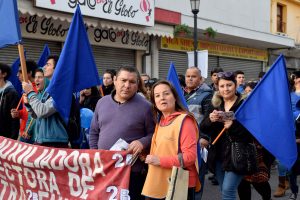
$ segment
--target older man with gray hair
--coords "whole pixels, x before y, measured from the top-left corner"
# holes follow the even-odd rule
[[[201,75],[201,70],[196,67],[191,67],[186,70],[185,77],[185,81],[186,85],[185,90],[185,97],[188,107],[189,111],[192,112],[199,126],[205,115],[209,109],[211,105],[211,99],[213,94],[213,90],[205,83]],[[206,172],[206,168],[205,164],[203,160],[201,160],[202,164],[199,170],[199,175],[200,181],[202,185],[200,192],[196,194],[196,199],[201,199],[203,191],[205,174]],[[199,133],[200,137],[200,144],[201,148],[207,147],[209,143],[209,137],[203,133]]]

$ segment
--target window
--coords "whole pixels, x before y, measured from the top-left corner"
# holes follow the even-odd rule
[[[283,14],[284,10],[284,6],[279,4],[277,4],[277,32],[285,33],[286,32],[285,27],[286,27],[286,23],[284,21],[284,16]]]

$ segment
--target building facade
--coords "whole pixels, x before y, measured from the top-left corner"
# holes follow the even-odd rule
[[[194,21],[189,0],[81,0],[68,0],[64,1],[46,0],[18,0],[18,5],[22,37],[27,58],[37,60],[43,48],[44,44],[48,44],[52,54],[59,54],[63,46],[75,8],[76,2],[80,5],[98,69],[100,75],[107,69],[114,69],[122,65],[129,65],[137,67],[140,72],[147,73],[152,77],[161,78],[166,78],[170,62],[174,62],[178,73],[184,73],[187,67],[187,51],[193,51],[193,39],[191,35],[179,36],[172,34],[176,25],[185,24],[193,31]],[[270,55],[274,50],[295,48],[295,39],[272,31],[270,20],[274,14],[271,10],[273,1],[269,0],[263,1],[259,0],[243,1],[201,0],[197,18],[198,50],[208,49],[208,71],[215,67],[221,67],[227,71],[243,70],[248,80],[255,79],[260,71],[265,71],[272,61]],[[15,46],[0,49],[0,61],[10,64],[19,56]],[[205,34],[209,27],[217,33],[214,37],[209,37]]]
[[[272,49],[270,53],[270,61],[274,61],[279,54],[284,54],[286,58],[287,62],[287,67],[289,71],[300,70],[300,0],[271,0],[271,11],[270,28],[272,33],[285,37],[289,37],[295,40],[295,47],[291,48],[276,49]]]
[[[250,1],[241,1],[201,0],[197,21],[198,27],[198,50],[207,49],[209,54],[208,63],[208,74],[213,67],[221,67],[226,71],[233,71],[240,70],[244,71],[247,80],[253,79],[257,79],[259,71],[265,71],[270,63],[269,59],[270,49],[292,48],[296,45],[292,38],[272,33],[270,30],[270,15],[271,17],[270,1],[262,1],[258,0]],[[156,73],[159,77],[165,77],[170,61],[174,61],[178,73],[183,73],[187,67],[187,58],[186,51],[193,51],[193,40],[192,36],[187,36],[183,38],[175,35],[174,39],[162,38],[158,42],[157,68]],[[168,1],[158,1],[157,6],[175,11],[181,13],[181,24],[186,24],[193,30],[194,23],[189,0],[182,1],[180,0],[173,0],[171,5]],[[216,31],[215,37],[207,37],[206,31],[209,27]]]

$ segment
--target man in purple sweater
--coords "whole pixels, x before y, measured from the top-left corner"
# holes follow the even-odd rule
[[[143,97],[137,94],[139,78],[140,76],[136,68],[128,67],[120,67],[114,79],[115,91],[110,95],[105,96],[98,101],[92,121],[90,131],[90,136],[89,141],[91,149],[102,149],[109,150],[119,138],[121,138],[126,141],[129,145],[127,152],[132,154],[139,153],[146,149],[150,148],[151,141],[155,125],[151,109],[151,104]],[[138,159],[134,165],[133,165],[130,177],[130,182],[129,193],[132,200],[140,200],[144,199],[141,195],[142,188],[144,183],[146,174],[143,173],[144,163]]]

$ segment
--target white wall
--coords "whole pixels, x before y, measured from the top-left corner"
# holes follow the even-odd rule
[[[209,21],[213,21],[225,25],[229,25],[261,32],[270,32],[270,9],[271,7],[270,0],[200,0],[200,11],[198,17]],[[163,9],[170,10],[182,13],[183,16],[188,16],[192,17],[191,9],[189,0],[156,0],[155,6]],[[182,22],[186,23],[192,27],[193,25],[193,20],[192,19]],[[200,23],[198,28],[208,28],[206,27],[202,27]],[[183,19],[188,19],[184,17]]]

